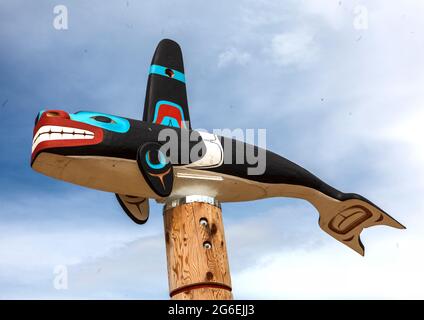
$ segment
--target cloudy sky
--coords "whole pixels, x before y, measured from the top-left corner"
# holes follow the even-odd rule
[[[175,39],[183,47],[192,124],[198,128],[266,128],[268,148],[305,167],[342,191],[361,193],[407,226],[407,231],[378,226],[362,233],[367,255],[362,257],[322,232],[317,223],[318,215],[312,206],[303,201],[283,198],[222,205],[233,285],[234,296],[241,299],[340,298],[424,298],[424,217],[424,125],[424,36],[424,1],[407,0],[402,2],[333,0],[311,1],[130,1],[34,1],[0,0],[0,298],[104,298],[167,299],[168,290],[161,206],[153,203],[149,222],[142,226],[135,225],[120,209],[113,195],[72,185],[43,176],[31,170],[29,163],[34,117],[40,109],[55,108],[69,111],[90,110],[137,118],[141,118],[149,63],[156,44],[163,38]],[[53,25],[55,5],[65,5],[68,10],[68,30],[56,30]],[[58,291],[54,286],[55,272],[68,268],[68,289]]]

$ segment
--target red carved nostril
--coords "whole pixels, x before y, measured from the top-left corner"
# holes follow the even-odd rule
[[[70,119],[70,117],[68,113],[64,111],[60,110],[48,110],[43,113],[41,117],[47,117],[52,118],[57,117],[66,119]]]
[[[53,111],[50,111],[46,113],[46,116],[51,117],[58,117],[61,115],[57,112]]]

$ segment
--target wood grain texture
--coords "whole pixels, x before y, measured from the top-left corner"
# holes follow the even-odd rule
[[[227,299],[232,299],[231,288],[231,282],[221,209],[206,203],[195,202],[178,206],[167,210],[164,214],[165,236],[168,267],[168,275],[170,296],[174,299],[208,299],[212,300]],[[201,219],[206,219],[207,225],[200,224]],[[204,243],[210,243],[210,247]]]

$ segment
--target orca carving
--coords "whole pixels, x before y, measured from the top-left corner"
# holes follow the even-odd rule
[[[83,186],[114,193],[123,209],[136,223],[145,223],[149,214],[148,198],[161,202],[191,195],[202,195],[214,197],[221,202],[247,201],[272,197],[293,197],[308,200],[319,212],[319,226],[336,239],[363,255],[364,249],[359,237],[362,229],[376,225],[385,225],[402,229],[402,225],[366,198],[354,193],[344,193],[330,186],[300,166],[270,151],[229,138],[192,130],[190,120],[182,55],[179,45],[175,41],[164,39],[157,46],[150,68],[143,117],[143,121],[96,112],[83,111],[71,113],[60,110],[45,110],[40,112],[36,119],[33,135],[31,165],[34,170],[52,177]],[[249,163],[237,161],[236,151],[240,148],[264,153],[265,157],[265,171],[259,175],[249,175]],[[188,136],[196,138],[185,145],[179,145],[176,149],[178,156],[164,150],[167,143],[159,138],[165,129],[172,132],[181,141]],[[194,155],[183,161],[187,154]]]

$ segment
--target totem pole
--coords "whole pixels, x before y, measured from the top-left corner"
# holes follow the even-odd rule
[[[164,204],[163,210],[170,296],[175,299],[232,299],[231,283],[221,209],[221,203],[229,202],[248,201],[272,197],[288,197],[301,198],[310,202],[319,212],[319,226],[329,235],[364,256],[364,248],[360,240],[360,233],[365,228],[377,225],[385,225],[402,229],[402,225],[366,198],[355,193],[344,193],[330,186],[300,166],[270,151],[237,140],[191,129],[182,54],[179,45],[172,40],[164,39],[157,46],[150,68],[143,117],[142,121],[96,112],[80,111],[72,114],[61,110],[43,110],[37,116],[33,133],[31,165],[33,169],[48,176],[86,187],[114,193],[124,212],[137,224],[145,224],[149,216],[149,198]],[[251,174],[251,165],[246,161],[236,161],[248,151],[263,154],[264,170],[261,174]]]

